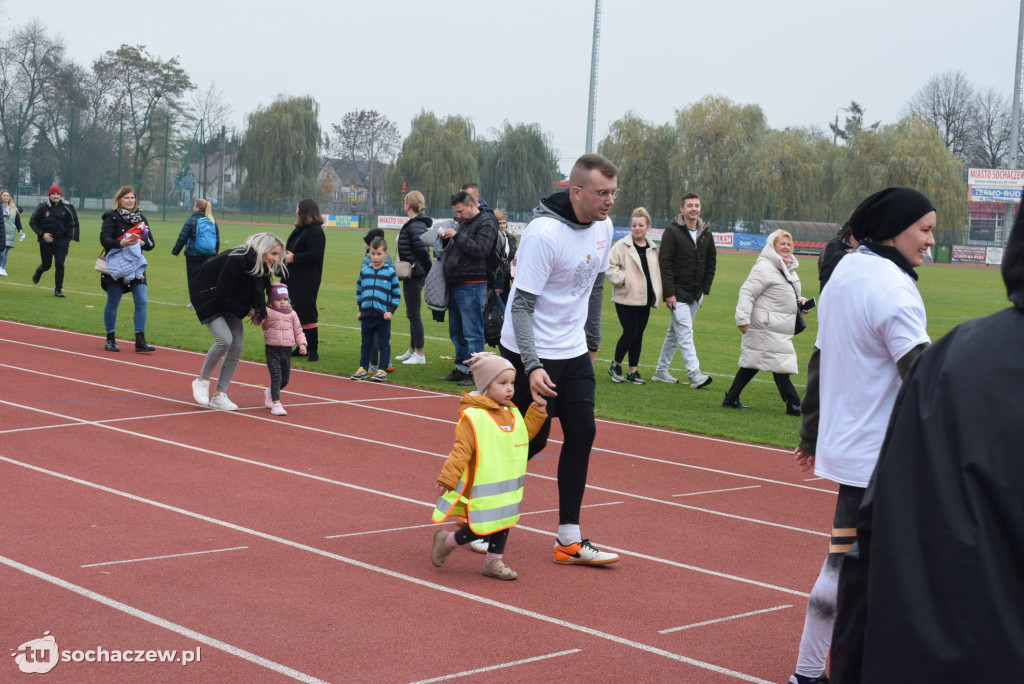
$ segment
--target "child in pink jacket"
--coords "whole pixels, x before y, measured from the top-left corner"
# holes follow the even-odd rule
[[[265,391],[265,406],[271,410],[271,415],[282,416],[288,415],[280,400],[280,391],[289,384],[291,350],[297,344],[301,355],[307,354],[307,341],[296,313],[291,309],[288,288],[284,283],[276,283],[271,286],[270,299],[266,318],[262,324],[265,341],[266,362],[271,376],[271,385]]]

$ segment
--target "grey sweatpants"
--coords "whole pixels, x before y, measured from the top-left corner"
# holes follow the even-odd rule
[[[205,323],[214,338],[214,343],[207,354],[201,372],[201,377],[211,378],[220,362],[221,366],[216,386],[217,392],[226,392],[239,363],[244,340],[244,329],[243,320],[231,315],[223,315]]]

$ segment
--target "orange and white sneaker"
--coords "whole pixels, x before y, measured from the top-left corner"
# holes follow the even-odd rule
[[[601,565],[617,562],[620,558],[617,554],[600,551],[586,539],[576,543],[564,545],[556,538],[554,549],[554,562],[558,564]]]

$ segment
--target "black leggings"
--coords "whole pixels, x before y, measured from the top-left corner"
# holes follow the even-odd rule
[[[563,441],[558,461],[559,524],[579,524],[580,512],[585,491],[591,450],[596,434],[594,403],[596,382],[589,352],[572,359],[549,360],[541,359],[545,370],[557,387],[558,397],[547,397],[549,418],[529,445],[529,458],[533,457],[545,447],[550,431],[551,417],[558,417],[563,433]],[[510,360],[516,369],[515,390],[513,402],[524,415],[532,401],[528,378],[519,355],[500,345],[500,354]]]
[[[286,347],[265,345],[266,363],[271,377],[270,390],[272,400],[276,402],[280,401],[280,391],[289,384],[290,377],[290,369],[291,347]]]
[[[69,243],[56,241],[48,243],[44,241],[39,242],[41,264],[37,270],[40,274],[50,269],[53,264],[55,268],[55,289],[60,290],[63,285],[65,269],[65,260],[69,251]]]
[[[637,367],[642,349],[643,335],[649,320],[651,308],[647,306],[633,306],[616,303],[615,307],[623,332],[616,345],[614,359],[616,364],[620,365],[628,350],[628,364],[630,368]]]
[[[781,397],[787,406],[800,406],[801,400],[792,383],[789,374],[773,373],[773,377]],[[731,386],[726,395],[727,399],[738,400],[742,391],[759,371],[754,369],[740,367]]]
[[[468,525],[458,529],[455,533],[455,540],[458,545],[461,546],[478,539],[488,539],[488,553],[503,554],[511,528],[507,528],[488,535],[478,535],[472,532]]]

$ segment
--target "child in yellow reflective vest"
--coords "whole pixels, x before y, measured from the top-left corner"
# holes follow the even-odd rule
[[[514,580],[518,574],[503,563],[502,558],[510,529],[518,520],[528,457],[528,444],[547,420],[546,401],[540,396],[530,405],[524,418],[512,401],[516,371],[508,360],[489,352],[475,353],[468,363],[478,390],[465,392],[460,401],[460,418],[456,428],[456,440],[437,480],[439,498],[433,516],[433,521],[439,523],[453,517],[466,519],[467,524],[454,532],[439,528],[434,534],[431,551],[431,562],[438,568],[456,547],[484,537],[488,540],[488,549],[482,572],[486,576],[504,580]]]

